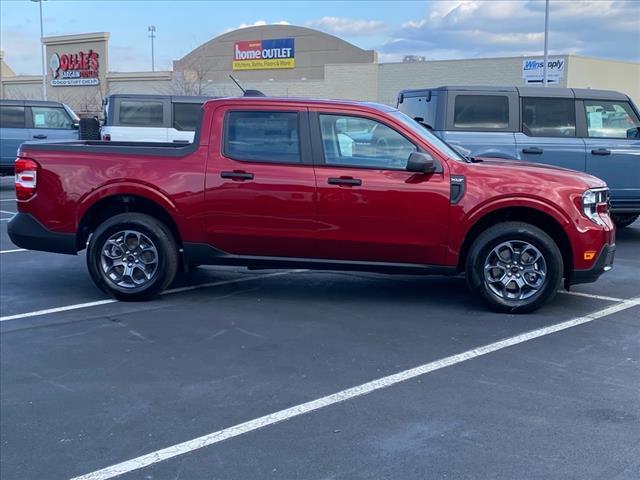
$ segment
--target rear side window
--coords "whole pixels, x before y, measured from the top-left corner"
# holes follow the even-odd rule
[[[225,125],[224,155],[237,160],[278,163],[301,163],[298,112],[245,111],[232,111],[227,114]]]
[[[175,103],[173,106],[173,128],[180,131],[195,131],[200,116],[201,104],[195,103]]]
[[[24,107],[20,106],[0,106],[0,128],[25,128],[25,111]]]
[[[157,101],[149,101],[121,100],[119,110],[119,125],[126,125],[148,127],[162,127],[164,123],[163,118],[163,102]]]
[[[493,95],[458,95],[455,97],[454,112],[454,127],[471,129],[475,128],[488,129],[506,129],[509,125],[509,105],[507,96]]]
[[[64,108],[52,107],[37,107],[34,106],[30,108],[32,113],[33,128],[38,129],[73,129],[73,122]]]
[[[522,98],[522,130],[526,135],[536,137],[574,137],[576,128],[575,125],[575,103],[573,99],[551,98]]]
[[[631,138],[635,140],[638,138],[638,127],[640,127],[640,121],[628,102],[616,101],[602,101],[584,100],[587,120],[588,136],[594,138]]]

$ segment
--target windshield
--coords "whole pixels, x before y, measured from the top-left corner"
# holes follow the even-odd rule
[[[402,112],[396,110],[390,113],[395,118],[412,131],[426,140],[431,145],[444,155],[455,160],[461,161],[465,161],[459,153],[442,140],[432,133],[426,128]]]

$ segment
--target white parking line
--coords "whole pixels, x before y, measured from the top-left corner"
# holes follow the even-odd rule
[[[606,301],[621,302],[626,299],[621,298],[605,296],[585,293],[573,291],[559,290],[558,289],[558,293],[589,298]]]
[[[10,214],[11,215],[15,215],[17,212],[10,211],[0,210],[0,213]]]
[[[168,459],[206,447],[249,432],[367,394],[462,362],[538,338],[599,319],[630,308],[640,305],[640,297],[636,297],[587,315],[511,337],[394,374],[371,381],[361,385],[343,390],[336,393],[270,414],[141,456],[77,477],[71,480],[107,480],[123,474],[138,470]]]
[[[0,202],[15,202],[18,200],[14,198],[10,198],[12,199],[0,199]]]
[[[28,251],[25,249],[12,249],[10,250],[4,250],[0,251],[0,254],[13,253]]]
[[[74,310],[109,304],[118,302],[118,300],[112,299],[105,299],[96,301],[46,309],[23,313],[0,317],[0,322],[15,320]],[[304,271],[305,270],[290,270],[260,275],[254,275],[232,280],[219,281],[177,288],[165,291],[162,295],[177,293],[199,289],[229,284],[240,283],[261,278],[266,278]]]

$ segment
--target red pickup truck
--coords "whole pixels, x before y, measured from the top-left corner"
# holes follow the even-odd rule
[[[564,279],[564,286],[594,281],[613,265],[615,231],[608,213],[608,190],[603,181],[583,173],[535,164],[465,157],[401,112],[383,105],[356,102],[249,97],[210,100],[203,105],[199,128],[192,144],[84,141],[23,144],[16,160],[16,190],[19,212],[7,226],[14,244],[27,249],[74,254],[86,247],[88,270],[99,288],[122,300],[146,299],[168,287],[179,269],[198,264],[237,265],[260,269],[300,267],[327,270],[352,270],[410,274],[466,274],[470,289],[498,311],[525,312],[534,310],[552,298]]]

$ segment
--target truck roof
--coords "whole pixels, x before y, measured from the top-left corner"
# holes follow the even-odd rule
[[[112,94],[105,97],[105,100],[112,99],[134,99],[157,100],[164,100],[168,99],[173,103],[203,103],[208,100],[219,98],[221,98],[216,96],[197,96],[175,95],[147,94]]]
[[[24,106],[47,107],[62,107],[64,103],[54,101],[34,100],[18,100],[4,99],[0,99],[0,105],[5,106]]]
[[[374,102],[368,102],[345,100],[323,99],[317,99],[290,97],[229,97],[225,98],[220,98],[209,100],[206,104],[222,102],[227,103],[231,102],[240,104],[244,103],[274,105],[305,106],[319,106],[342,107],[363,107],[384,112],[388,112],[395,111],[395,108],[382,104]]]
[[[398,93],[407,97],[412,97],[425,95],[429,92],[438,91],[451,91],[498,92],[517,93],[522,97],[547,97],[608,100],[628,100],[627,95],[616,91],[595,89],[581,88],[548,87],[536,86],[490,86],[473,85],[469,86],[441,86],[433,88],[413,89],[405,89]]]

